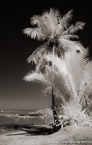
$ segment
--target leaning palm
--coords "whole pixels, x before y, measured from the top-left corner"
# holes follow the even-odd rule
[[[76,41],[71,41],[71,39],[78,38],[78,36],[77,35],[73,35],[80,29],[83,29],[84,25],[84,23],[82,22],[76,22],[75,25],[69,25],[69,23],[72,17],[72,10],[71,10],[66,14],[63,16],[61,16],[60,12],[51,8],[50,11],[42,13],[42,15],[34,15],[31,19],[31,24],[35,27],[29,28],[24,29],[24,33],[28,35],[29,36],[34,39],[37,38],[37,40],[42,41],[46,41],[42,46],[38,47],[28,59],[28,62],[34,61],[37,67],[37,71],[42,65],[43,59],[46,53],[47,55],[49,51],[50,52],[53,51],[53,56],[55,52],[58,56],[63,56],[65,51],[72,50],[74,49],[80,51],[84,49],[82,45],[78,43],[74,42]],[[43,65],[46,63],[45,60]]]

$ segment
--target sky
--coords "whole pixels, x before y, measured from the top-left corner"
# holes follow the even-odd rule
[[[90,57],[92,57],[92,41],[91,43],[92,35],[91,37],[92,31],[92,9],[91,0],[84,1],[80,0],[73,1],[69,0],[70,1],[64,0],[42,0],[44,1],[36,0],[19,0],[21,1],[15,0],[7,0],[1,0],[0,3],[0,109],[26,109],[41,108],[46,107],[50,105],[51,101],[49,97],[43,97],[43,94],[41,93],[42,87],[37,84],[23,81],[23,78],[29,71],[34,69],[34,68],[31,64],[27,64],[27,61],[26,61],[28,57],[38,46],[42,44],[42,43],[32,39],[23,34],[22,30],[27,27],[30,27],[30,19],[33,15],[37,14],[41,14],[44,10],[49,10],[50,7],[57,9],[63,14],[67,13],[68,11],[72,9],[74,10],[73,15],[74,15],[73,20],[73,22],[78,21],[83,21],[86,23],[85,28],[83,31],[79,31],[78,34],[80,38],[79,40],[81,41],[84,46],[85,47],[89,47]]]

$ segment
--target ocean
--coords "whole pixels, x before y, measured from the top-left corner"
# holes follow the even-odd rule
[[[13,124],[16,125],[23,125],[28,124],[26,125],[30,124],[34,124],[37,125],[46,124],[45,121],[42,120],[39,116],[39,115],[34,116],[36,115],[29,116],[27,115],[29,111],[30,113],[33,112],[35,113],[34,110],[15,110],[11,111],[5,110],[3,112],[3,109],[0,113],[0,126],[9,125]]]

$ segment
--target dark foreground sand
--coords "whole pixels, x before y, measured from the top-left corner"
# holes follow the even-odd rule
[[[87,127],[70,126],[70,127],[63,128],[59,131],[51,135],[37,135],[27,134],[26,132],[20,131],[13,131],[15,130],[4,132],[6,131],[1,132],[0,137],[0,145],[92,145],[92,127],[87,126]]]

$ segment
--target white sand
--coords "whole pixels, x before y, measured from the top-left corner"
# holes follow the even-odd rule
[[[92,145],[92,127],[75,127],[71,126],[71,127],[64,128],[57,132],[51,135],[32,135],[28,134],[25,132],[19,131],[15,131],[1,134],[0,137],[0,145],[67,145],[65,144],[70,145]],[[82,142],[85,141],[85,143]]]

